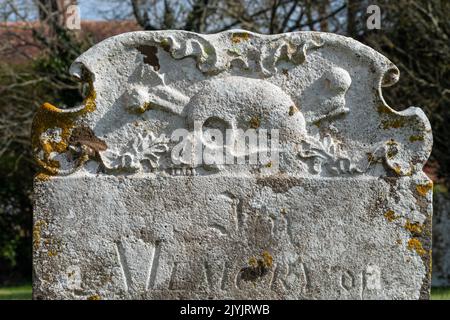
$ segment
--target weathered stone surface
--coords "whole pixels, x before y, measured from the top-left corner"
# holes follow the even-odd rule
[[[393,111],[383,100],[380,88],[396,83],[399,70],[382,55],[352,39],[327,33],[303,32],[269,36],[235,30],[213,35],[200,35],[181,31],[137,32],[120,35],[104,41],[77,58],[70,71],[88,86],[84,104],[66,111],[45,103],[37,113],[33,126],[33,150],[43,171],[35,179],[34,248],[34,298],[103,299],[231,298],[248,299],[409,299],[428,298],[431,278],[431,182],[421,170],[431,151],[432,139],[430,124],[421,109],[412,107],[402,112]],[[240,132],[249,132],[246,146]],[[258,136],[257,144],[252,144],[252,131]]]

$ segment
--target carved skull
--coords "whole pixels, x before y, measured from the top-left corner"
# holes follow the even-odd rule
[[[248,129],[266,129],[269,133],[273,128],[278,130],[280,145],[299,142],[306,134],[306,127],[304,118],[289,95],[277,86],[267,81],[234,76],[223,79],[217,79],[207,82],[201,90],[191,98],[184,111],[187,120],[188,130],[192,131],[200,125],[204,133],[208,129],[215,129],[220,131],[223,137],[231,138],[232,142],[226,141],[229,148],[226,152],[230,152],[235,156],[249,156],[250,154],[241,155],[233,146],[237,145],[234,140],[239,138],[239,132],[244,132]],[[207,137],[201,134],[203,146],[208,146],[212,137]],[[259,152],[255,149],[250,149],[249,153]],[[223,155],[217,153],[218,157]]]

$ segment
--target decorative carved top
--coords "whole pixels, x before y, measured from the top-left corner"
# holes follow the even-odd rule
[[[267,36],[240,30],[233,30],[213,35],[203,35],[180,31],[134,32],[113,37],[98,44],[80,56],[71,66],[70,73],[81,81],[89,84],[90,90],[82,105],[69,109],[61,109],[45,103],[38,111],[33,122],[33,152],[44,173],[50,175],[87,174],[179,174],[196,175],[233,173],[259,175],[282,173],[292,175],[333,177],[362,175],[377,176],[393,175],[404,176],[420,172],[431,151],[432,139],[430,124],[421,109],[413,107],[400,112],[391,109],[382,98],[381,88],[395,83],[400,75],[398,69],[384,56],[352,39],[328,33],[304,32]]]

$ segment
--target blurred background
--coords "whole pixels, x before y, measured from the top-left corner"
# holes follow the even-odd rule
[[[96,43],[108,37],[128,31],[141,30],[181,29],[202,33],[213,33],[236,28],[267,34],[310,30],[336,33],[352,37],[382,53],[397,65],[401,73],[400,81],[394,86],[383,90],[385,99],[393,109],[402,110],[410,106],[422,107],[433,125],[434,149],[425,171],[434,180],[433,263],[433,298],[450,299],[450,197],[448,193],[450,165],[450,0],[408,0],[386,1],[330,0],[87,0],[1,0],[0,5],[0,299],[31,298],[32,202],[32,182],[36,169],[30,154],[30,126],[35,109],[47,101],[62,108],[81,102],[81,87],[68,74],[69,65],[78,55]]]

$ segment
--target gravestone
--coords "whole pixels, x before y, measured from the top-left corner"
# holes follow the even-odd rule
[[[42,172],[36,176],[33,237],[34,257],[34,299],[428,299],[430,290],[432,183],[421,170],[431,151],[432,136],[429,122],[420,108],[411,107],[399,113],[387,105],[382,96],[382,88],[395,84],[400,72],[386,57],[350,38],[327,33],[303,32],[266,36],[239,30],[232,30],[218,34],[204,35],[180,31],[136,32],[119,35],[101,42],[76,59],[69,71],[85,85],[85,98],[81,105],[68,109],[59,108],[47,103],[38,110],[33,123],[32,148]]]

